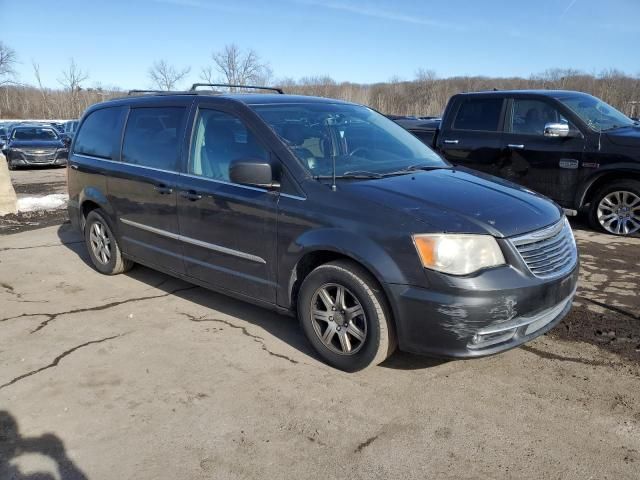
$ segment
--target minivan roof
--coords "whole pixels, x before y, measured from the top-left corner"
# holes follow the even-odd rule
[[[235,101],[243,103],[247,105],[274,104],[311,103],[339,104],[354,105],[352,102],[329,98],[312,96],[287,94],[264,94],[242,93],[221,93],[213,91],[169,91],[167,92],[155,92],[116,98],[103,102],[92,105],[88,110],[92,110],[111,105],[126,105],[151,102],[155,98],[172,99],[184,98],[191,96],[205,96],[218,99]]]

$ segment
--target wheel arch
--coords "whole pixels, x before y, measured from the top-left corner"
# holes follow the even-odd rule
[[[79,200],[81,229],[84,230],[86,219],[89,213],[93,210],[99,208],[103,210],[111,217],[113,217],[114,212],[106,197],[100,190],[93,188],[84,189],[79,196]]]
[[[585,182],[579,191],[577,197],[577,203],[578,208],[582,208],[590,204],[597,191],[605,185],[614,181],[621,180],[628,180],[630,179],[640,181],[640,167],[623,166],[625,167],[613,167],[598,173]]]
[[[297,297],[301,283],[312,270],[321,265],[336,260],[341,259],[353,261],[370,274],[377,283],[382,291],[394,318],[396,313],[392,300],[393,296],[388,288],[388,284],[393,283],[408,284],[404,274],[393,258],[380,246],[371,239],[353,232],[334,229],[309,232],[295,243],[295,249],[298,253],[293,258],[289,272],[287,280],[283,278],[284,288],[281,306],[292,312],[296,310]]]

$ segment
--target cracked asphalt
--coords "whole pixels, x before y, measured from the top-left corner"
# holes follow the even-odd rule
[[[638,479],[640,470],[640,330],[638,290],[640,283],[640,239],[624,240],[583,230],[576,224],[583,265],[579,291],[571,315],[551,333],[519,348],[491,358],[446,362],[399,353],[380,366],[352,375],[328,368],[314,356],[295,320],[237,301],[139,266],[124,276],[105,277],[91,269],[80,236],[64,224],[0,237],[0,479],[45,472],[60,479],[167,478],[244,479],[248,478],[461,479],[491,478]]]

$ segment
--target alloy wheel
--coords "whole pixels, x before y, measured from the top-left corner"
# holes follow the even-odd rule
[[[598,205],[597,212],[597,218],[600,224],[607,232],[619,235],[628,235],[640,231],[640,196],[630,191],[615,191],[604,196]]]
[[[95,257],[103,264],[108,264],[111,258],[111,241],[106,227],[100,222],[96,221],[91,225],[90,236],[90,241],[92,250]]]
[[[311,316],[314,331],[323,344],[333,352],[345,355],[352,355],[358,352],[365,343],[367,334],[367,319],[363,308],[357,297],[347,288],[338,284],[325,284],[316,290],[311,301]]]

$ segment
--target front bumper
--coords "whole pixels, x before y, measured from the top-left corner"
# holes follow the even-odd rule
[[[68,151],[50,151],[40,154],[29,153],[22,151],[9,151],[7,157],[9,163],[14,166],[39,166],[37,165],[49,166],[54,165],[58,166],[67,165],[68,155]]]
[[[488,271],[472,279],[454,279],[438,276],[430,289],[407,285],[387,284],[387,290],[390,294],[394,312],[400,350],[441,357],[472,358],[498,353],[520,345],[550,330],[562,320],[570,310],[577,284],[579,267],[577,262],[572,271],[559,278],[543,281],[508,266]]]

